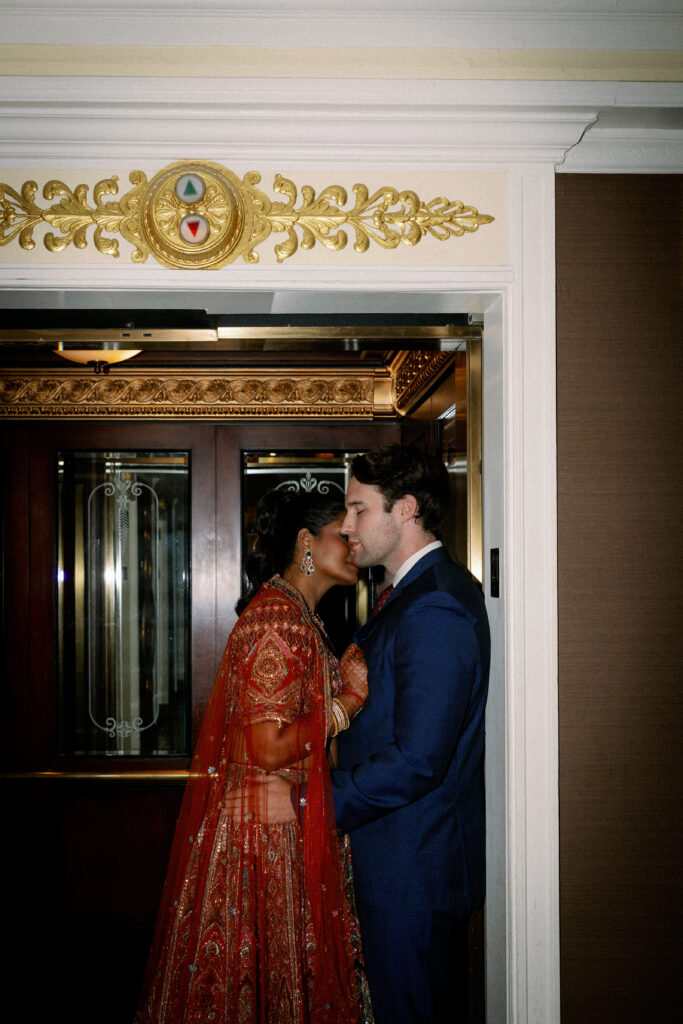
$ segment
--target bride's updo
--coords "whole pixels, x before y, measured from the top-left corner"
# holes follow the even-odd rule
[[[299,531],[305,528],[316,537],[322,528],[342,516],[345,510],[342,497],[280,490],[271,490],[262,496],[257,505],[254,530],[256,538],[246,561],[247,588],[236,605],[236,612],[240,614],[262,584],[276,574],[282,575],[293,562]]]

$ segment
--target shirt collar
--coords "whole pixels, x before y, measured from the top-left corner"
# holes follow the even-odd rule
[[[396,587],[400,581],[426,554],[443,546],[441,541],[436,540],[421,548],[404,561],[399,568],[393,578],[393,586]]]

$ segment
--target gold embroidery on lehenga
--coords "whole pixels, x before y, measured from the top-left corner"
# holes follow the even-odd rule
[[[257,631],[250,631],[251,646],[245,662],[249,677],[246,695],[252,710],[248,714],[248,721],[252,724],[268,720],[291,723],[303,710],[303,681],[298,671],[293,675],[291,670],[300,668],[300,660],[292,656],[290,630],[282,623],[279,633],[270,627]]]
[[[272,695],[287,675],[287,663],[285,655],[276,639],[272,635],[266,637],[258,648],[251,667],[252,678],[255,684],[259,684],[265,694]]]

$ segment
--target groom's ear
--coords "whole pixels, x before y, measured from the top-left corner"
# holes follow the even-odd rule
[[[400,522],[408,522],[417,519],[419,511],[418,503],[416,497],[411,494],[405,494],[394,503],[398,506]]]

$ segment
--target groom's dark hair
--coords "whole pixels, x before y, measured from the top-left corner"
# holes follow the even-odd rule
[[[417,501],[418,511],[417,517],[425,530],[438,536],[441,524],[448,510],[450,491],[447,469],[439,458],[413,446],[394,444],[377,448],[355,457],[352,463],[352,474],[360,483],[374,485],[381,491],[385,500],[385,508],[388,512],[396,501],[406,495],[413,495]]]

